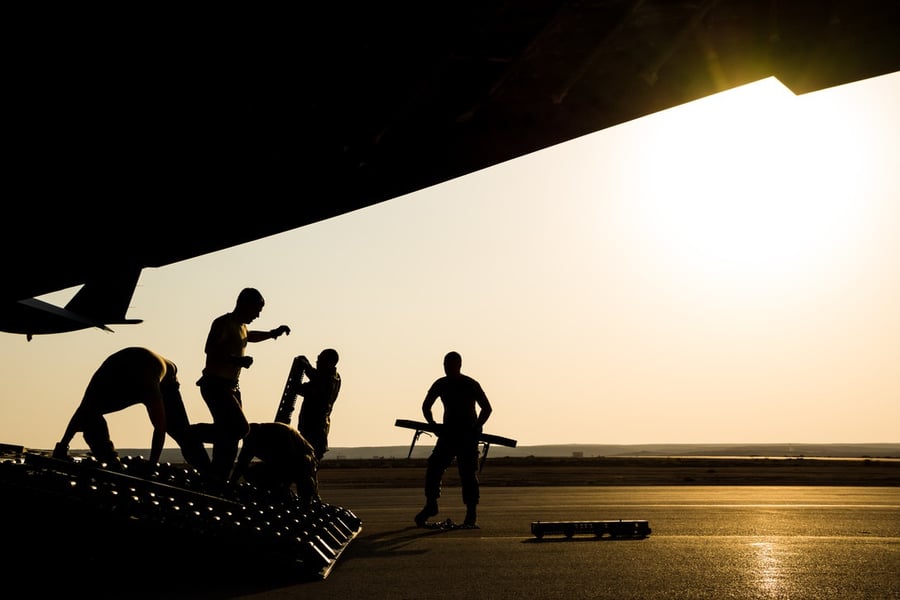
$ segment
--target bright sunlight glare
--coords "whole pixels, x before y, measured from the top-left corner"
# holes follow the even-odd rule
[[[642,203],[648,239],[653,239],[667,258],[667,270],[686,271],[685,275],[710,277],[737,287],[771,288],[801,272],[823,270],[839,249],[850,246],[862,216],[855,201],[863,190],[851,188],[858,182],[872,179],[864,175],[869,159],[867,152],[876,145],[859,137],[869,128],[859,127],[852,114],[835,123],[773,78],[715,96],[716,102],[706,99],[677,108],[684,118],[667,118],[655,136],[645,169]]]

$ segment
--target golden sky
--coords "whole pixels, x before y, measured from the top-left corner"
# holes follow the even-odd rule
[[[60,436],[93,371],[107,355],[125,346],[149,346],[177,363],[190,419],[210,420],[195,383],[202,369],[204,340],[212,318],[230,310],[241,287],[256,286],[266,296],[266,307],[255,325],[264,330],[288,323],[293,334],[247,348],[256,361],[240,378],[249,420],[272,421],[294,356],[336,347],[344,385],[333,415],[331,446],[407,445],[410,432],[393,427],[395,418],[421,419],[421,400],[432,381],[442,375],[442,356],[451,349],[463,354],[463,372],[480,380],[495,408],[486,431],[517,439],[520,446],[556,443],[799,443],[900,442],[900,180],[895,145],[900,136],[900,72],[799,97],[771,78],[599,132],[435,187],[287,233],[142,273],[129,315],[145,323],[33,338],[0,333],[6,399],[0,406],[0,442],[49,449]],[[151,431],[145,412],[138,406],[110,416],[113,441],[120,447],[149,447]],[[48,297],[63,305],[74,289]]]

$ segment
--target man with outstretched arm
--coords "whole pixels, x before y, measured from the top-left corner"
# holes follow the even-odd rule
[[[214,422],[195,424],[192,428],[199,440],[212,443],[212,476],[219,484],[227,481],[237,454],[240,440],[249,433],[249,424],[244,413],[240,389],[238,385],[241,369],[250,368],[254,358],[245,354],[247,344],[278,338],[281,334],[290,335],[290,328],[285,324],[269,331],[249,330],[247,326],[260,315],[265,303],[263,296],[257,289],[247,287],[239,293],[233,310],[216,318],[211,325],[205,345],[206,362],[200,379],[197,383]]]

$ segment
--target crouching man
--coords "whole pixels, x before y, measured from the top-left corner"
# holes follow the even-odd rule
[[[320,502],[317,475],[318,464],[313,447],[295,428],[280,422],[250,423],[250,431],[243,440],[242,447],[231,475],[231,481],[234,485],[242,478],[247,482],[260,488],[291,496],[299,496],[304,504],[316,503]]]

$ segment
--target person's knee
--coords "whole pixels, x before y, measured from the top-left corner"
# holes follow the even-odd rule
[[[216,440],[225,443],[239,442],[249,434],[250,428],[248,423],[233,422],[225,424],[215,424],[215,436]]]
[[[250,432],[250,425],[246,418],[245,418],[243,414],[236,416],[225,425],[229,436],[238,440],[245,438]]]

